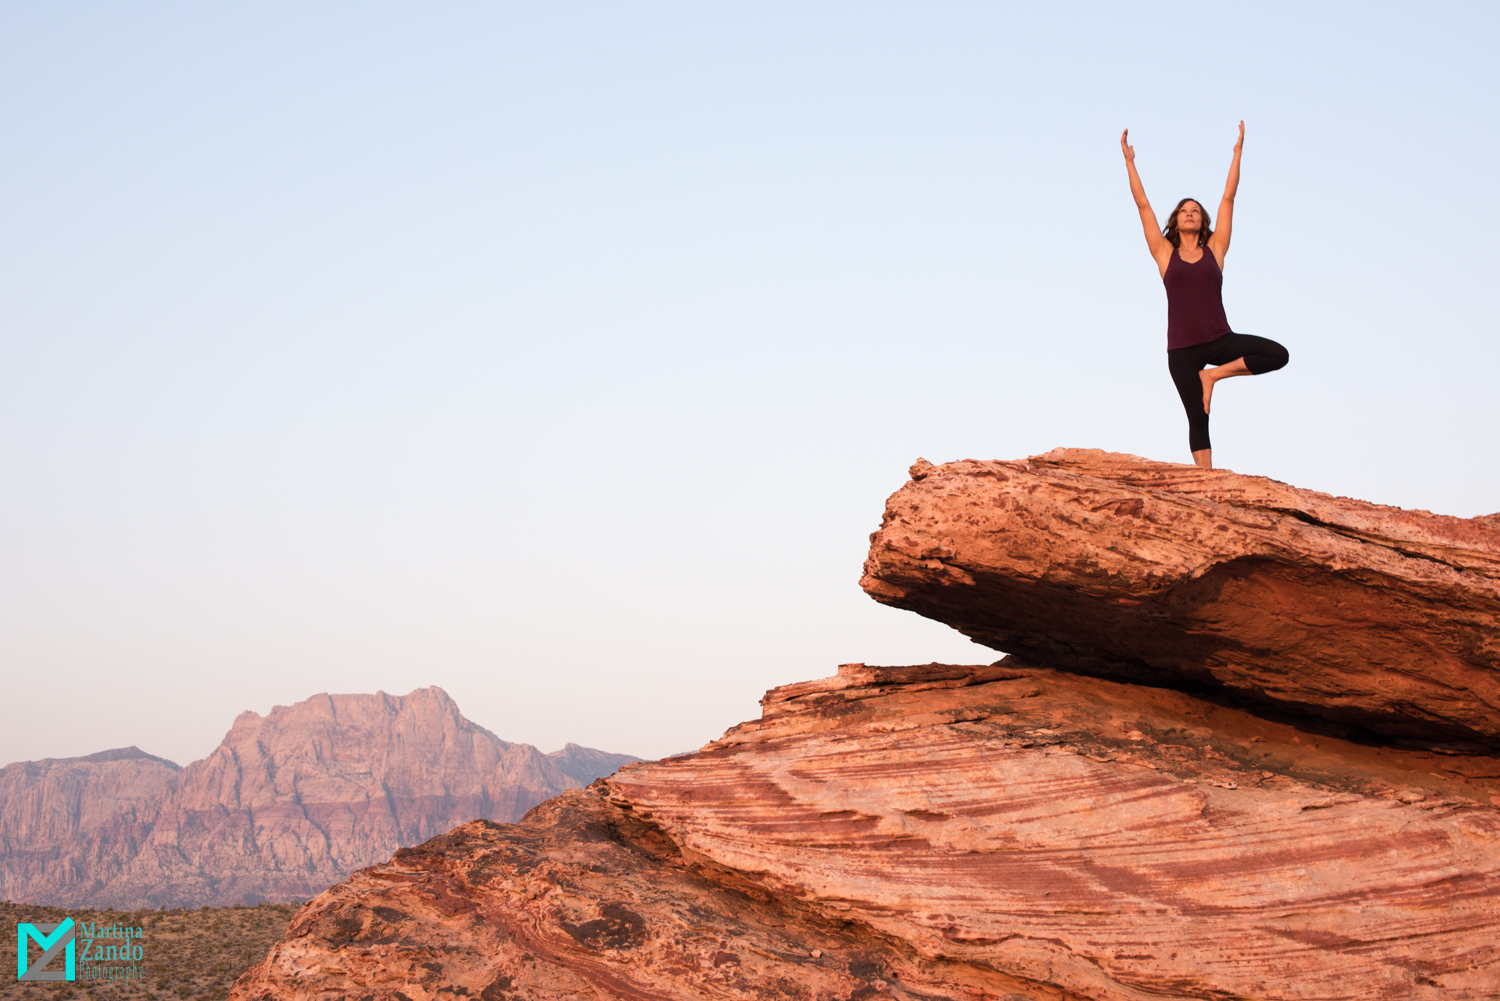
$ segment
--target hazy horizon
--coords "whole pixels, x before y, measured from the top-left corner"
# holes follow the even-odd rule
[[[1481,380],[1500,358],[1492,305],[1494,204],[1479,196],[1497,150],[1496,10],[1482,5],[1186,7],[833,4],[483,6],[97,4],[8,6],[0,15],[6,156],[0,163],[0,531],[0,762],[80,756],[128,744],[184,765],[211,752],[236,715],[327,693],[405,692],[434,683],[498,737],[551,750],[569,742],[649,758],[690,749],[755,716],[766,688],[833,673],[839,663],[991,662],[999,657],[941,625],[873,603],[856,585],[870,532],[914,459],[1015,458],[1071,445],[1187,462],[1186,423],[1165,368],[1165,300],[1131,201],[1117,139],[1127,126],[1157,214],[1190,195],[1216,213],[1238,120],[1248,128],[1224,297],[1234,329],[1281,340],[1292,356],[1284,372],[1221,384],[1212,415],[1218,464],[1337,494],[1468,517],[1500,510],[1492,443],[1500,406]]]

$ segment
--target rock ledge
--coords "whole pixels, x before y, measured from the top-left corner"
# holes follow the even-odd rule
[[[913,465],[911,481],[889,499],[880,529],[873,535],[861,585],[875,599],[945,622],[981,643],[1040,663],[1112,678],[1219,695],[1247,706],[1314,716],[1382,735],[1500,747],[1500,527],[1495,516],[1467,520],[1387,507],[1295,488],[1272,480],[1091,450],[1061,449],[1025,460]]]

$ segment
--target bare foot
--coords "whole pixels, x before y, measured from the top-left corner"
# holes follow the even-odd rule
[[[1200,380],[1202,384],[1203,392],[1203,406],[1205,414],[1210,413],[1210,403],[1216,378],[1212,373],[1215,370],[1205,368],[1199,372]]]

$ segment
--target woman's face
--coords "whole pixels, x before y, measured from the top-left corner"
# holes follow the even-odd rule
[[[1194,233],[1201,231],[1203,215],[1201,207],[1196,202],[1188,201],[1182,205],[1177,214],[1177,227],[1179,232]]]

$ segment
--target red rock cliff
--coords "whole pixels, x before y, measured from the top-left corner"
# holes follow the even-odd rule
[[[1055,454],[1026,462],[919,467],[873,540],[866,586],[884,600],[925,611],[1026,655],[988,666],[842,667],[837,676],[767,692],[762,715],[695,754],[637,766],[541,805],[516,825],[470,824],[362,871],[303,907],[283,944],[235,986],[234,1001],[350,996],[366,999],[855,999],[1500,998],[1500,768],[1488,748],[1493,526],[1338,501],[1263,481],[1102,455]],[[1210,588],[1190,585],[1241,559]],[[1423,649],[1439,682],[1424,683]],[[1380,654],[1360,671],[1358,649]]]

